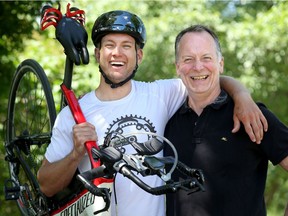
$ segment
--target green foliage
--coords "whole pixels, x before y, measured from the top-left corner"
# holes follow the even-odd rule
[[[2,144],[0,148],[0,159],[3,163],[0,163],[0,168],[2,171],[0,177],[0,181],[1,191],[4,187],[4,179],[7,179],[9,175],[7,165],[4,158],[5,155],[3,145],[4,147],[4,133],[3,128],[6,117],[9,89],[12,77],[16,68],[19,63],[18,54],[22,52],[25,48],[23,44],[25,41],[32,38],[32,32],[37,31],[36,27],[37,25],[35,17],[39,15],[42,2],[7,1],[0,1],[1,14],[0,15],[0,64],[0,96],[1,100],[0,113],[0,143]],[[0,215],[20,215],[14,203],[4,201],[4,196],[1,195],[0,200]],[[1,194],[3,194],[2,190]]]
[[[0,1],[0,6],[1,10],[0,21],[1,25],[0,32],[0,64],[1,68],[0,77],[1,82],[0,89],[0,97],[3,104],[7,104],[7,100],[8,90],[7,86],[9,86],[14,72],[19,61],[16,55],[24,49],[23,44],[24,41],[32,37],[32,32],[35,31],[36,22],[35,21],[35,17],[39,15],[42,2],[36,2],[32,3],[21,1]],[[6,106],[1,106],[0,111],[2,113],[6,111]],[[0,115],[0,122],[3,122],[4,120],[2,115]]]
[[[136,79],[149,81],[158,79],[175,77],[174,54],[174,41],[177,34],[180,30],[190,25],[200,23],[214,28],[219,36],[225,61],[225,74],[236,77],[244,83],[251,91],[256,101],[263,101],[287,126],[288,122],[288,88],[286,81],[288,70],[288,39],[287,35],[288,17],[288,3],[283,1],[152,1],[131,1],[127,0],[121,1],[99,1],[75,1],[71,4],[86,11],[86,28],[89,36],[88,47],[90,54],[90,64],[83,66],[74,66],[73,88],[78,96],[95,88],[99,81],[98,67],[93,56],[94,49],[90,37],[91,30],[95,19],[104,12],[116,9],[128,10],[137,14],[143,19],[147,29],[147,43],[144,50],[144,59],[136,75]],[[1,11],[0,18],[0,83],[0,96],[2,103],[6,105],[11,79],[17,65],[26,58],[32,58],[38,61],[44,69],[53,87],[53,93],[55,97],[56,105],[59,105],[59,86],[62,81],[65,57],[61,44],[55,39],[55,28],[51,27],[43,32],[39,31],[39,15],[41,6],[45,2],[31,1],[19,1],[9,2],[0,2]],[[266,198],[268,205],[268,215],[282,215],[288,199],[287,194],[288,187],[287,174],[282,168],[270,166],[268,176],[266,192]],[[20,215],[13,203],[4,201],[4,196],[0,197],[0,215]],[[4,179],[8,179],[8,170],[5,162],[3,144],[0,148],[0,167],[3,171],[0,176],[1,187],[3,188]],[[3,124],[6,118],[6,106],[1,106],[0,111],[0,130],[3,130]],[[62,2],[62,12],[65,12],[67,2]]]

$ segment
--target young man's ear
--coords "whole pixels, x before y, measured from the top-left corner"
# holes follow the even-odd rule
[[[144,53],[143,55],[143,49],[137,49],[137,53],[138,63],[139,65],[142,61],[143,57]]]
[[[100,57],[100,49],[95,47],[94,52],[95,58],[98,63],[99,63]]]

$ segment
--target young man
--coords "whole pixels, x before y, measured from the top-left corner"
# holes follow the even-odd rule
[[[144,25],[139,17],[126,11],[112,11],[103,14],[96,20],[92,32],[92,37],[95,47],[95,57],[99,64],[99,70],[102,74],[99,86],[95,90],[87,94],[79,101],[88,123],[76,125],[68,108],[63,109],[56,120],[50,145],[47,150],[43,164],[38,173],[39,183],[44,194],[51,197],[69,185],[76,171],[82,172],[91,168],[85,149],[84,144],[87,140],[96,140],[99,145],[103,144],[105,137],[114,131],[120,131],[124,134],[142,131],[155,133],[163,135],[165,126],[169,119],[183,102],[187,94],[185,88],[180,79],[162,80],[148,83],[132,80],[143,57],[143,49],[146,39],[146,33]],[[123,216],[135,215],[142,216],[165,216],[165,205],[164,196],[154,196],[144,191],[126,178],[117,175],[115,181],[115,189],[112,194],[111,207],[108,214]],[[262,125],[266,121],[258,108],[251,99],[249,94],[238,85],[232,93],[241,106],[239,113],[253,140],[260,141],[263,134]],[[151,176],[142,179],[153,188],[162,184],[159,178]],[[139,143],[147,141],[151,136],[136,135],[133,139]],[[227,87],[236,85],[234,81],[226,78]],[[128,153],[133,151],[130,146],[124,146]],[[243,109],[248,116],[242,114]],[[235,130],[239,123],[236,121]],[[243,105],[243,101],[248,102]]]
[[[215,215],[228,216],[232,215],[237,216],[249,215],[258,216],[266,215],[264,192],[267,173],[268,159],[275,165],[278,164],[288,171],[288,128],[277,119],[263,104],[258,104],[268,122],[270,128],[263,138],[260,145],[255,145],[249,138],[242,127],[238,133],[231,133],[230,129],[233,125],[233,115],[234,103],[230,96],[220,87],[220,75],[224,69],[224,61],[218,39],[214,32],[204,26],[196,25],[183,30],[178,35],[175,42],[176,64],[176,69],[188,92],[188,96],[185,102],[169,121],[164,134],[176,147],[179,159],[188,166],[201,168],[205,176],[205,184],[206,192],[189,195],[181,190],[177,194],[167,195],[167,216],[207,216]],[[175,180],[182,177],[179,173],[175,174]],[[167,148],[166,155],[171,154]]]

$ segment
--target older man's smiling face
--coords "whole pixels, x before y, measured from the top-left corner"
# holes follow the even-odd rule
[[[224,60],[219,58],[214,40],[210,34],[206,32],[191,32],[184,34],[179,43],[178,54],[178,59],[176,63],[177,74],[180,76],[188,91],[193,92],[193,94],[206,94],[208,95],[215,90],[220,91],[220,75],[223,71]]]

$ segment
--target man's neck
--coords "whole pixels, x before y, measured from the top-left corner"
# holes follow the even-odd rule
[[[204,94],[189,94],[189,91],[188,94],[188,103],[189,107],[193,110],[200,116],[205,107],[209,105],[214,102],[219,95],[221,91],[220,87],[219,90],[220,91],[213,91],[213,93],[208,95]]]
[[[109,101],[118,100],[125,97],[126,96],[130,93],[132,88],[132,84],[131,80],[126,83],[123,85],[116,88],[111,88],[106,82],[102,80],[101,79],[100,84],[96,90],[95,89],[95,94],[98,99],[102,101]]]

